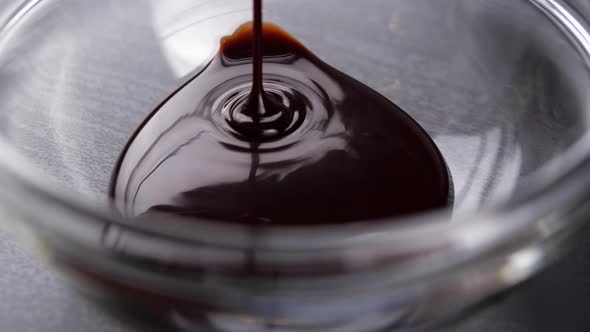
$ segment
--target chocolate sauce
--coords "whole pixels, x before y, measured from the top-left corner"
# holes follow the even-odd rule
[[[177,216],[212,219],[245,224],[294,225],[332,224],[411,214],[446,206],[449,199],[449,174],[439,150],[423,129],[397,106],[373,90],[323,62],[295,39],[275,25],[262,23],[261,0],[254,0],[254,24],[244,24],[232,35],[222,39],[219,52],[204,69],[160,104],[133,135],[120,158],[111,186],[111,193],[122,216],[132,218],[156,212],[172,217]]]

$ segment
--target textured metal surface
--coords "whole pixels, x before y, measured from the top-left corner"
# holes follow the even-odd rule
[[[16,60],[12,64],[16,73],[30,72],[17,78],[23,89],[22,99],[9,99],[19,112],[2,113],[1,129],[52,176],[75,189],[97,196],[104,192],[115,155],[113,146],[122,146],[132,127],[176,84],[181,67],[175,72],[164,66],[153,66],[155,59],[138,55],[129,61],[112,58],[112,66],[135,66],[127,72],[92,72],[92,62],[102,63],[118,50],[111,47],[99,53],[89,47],[68,48],[67,43],[56,46],[47,37],[62,38],[58,31],[32,29],[33,33],[22,44],[37,42],[34,57],[51,65],[27,68]],[[473,43],[461,44],[475,49],[464,49],[461,56],[476,56],[481,71],[471,75],[461,71],[458,61],[475,61],[456,56],[455,49],[449,48],[446,53],[432,54],[438,45],[417,45],[411,56],[394,47],[375,59],[375,52],[382,52],[378,45],[367,42],[351,48],[345,38],[364,40],[362,36],[333,35],[329,41],[314,39],[314,35],[301,29],[308,24],[295,16],[286,29],[293,32],[321,55],[324,47],[327,51],[339,47],[349,55],[329,61],[397,101],[422,123],[434,136],[457,174],[459,198],[467,200],[466,206],[477,206],[478,200],[507,185],[513,188],[516,175],[527,172],[543,161],[551,158],[560,138],[550,135],[556,131],[539,132],[533,138],[545,138],[543,142],[517,141],[518,130],[526,130],[530,120],[520,121],[517,116],[503,113],[514,110],[511,103],[522,101],[537,105],[543,101],[515,97],[510,89],[495,92],[503,95],[495,106],[475,119],[462,111],[476,108],[493,92],[482,78],[498,59],[485,57]],[[10,229],[0,228],[0,331],[89,332],[135,331],[132,327],[111,317],[71,290],[63,279],[34,254],[23,250]],[[447,331],[470,332],[587,331],[590,324],[590,261],[590,235],[576,252],[533,280],[481,310]],[[395,35],[398,42],[435,36],[433,43],[444,43],[450,31],[421,31],[418,21],[408,21],[403,18],[414,13],[402,12],[377,11],[371,19],[386,23],[386,28],[371,33],[371,40],[376,41]],[[549,56],[538,49],[536,62],[544,64],[543,70],[524,71],[513,75],[525,81],[512,81],[513,86],[526,87],[529,78],[554,77],[559,82],[559,65],[548,61]],[[144,15],[119,3],[116,8],[119,14],[105,29],[111,29],[113,39],[93,42],[107,42],[114,47],[127,47],[129,41],[117,36],[117,24],[123,24],[127,15]],[[80,18],[64,16],[48,24],[78,24]],[[326,9],[313,14],[329,19],[335,1],[326,1]],[[574,124],[580,119],[565,118],[561,124],[575,137]],[[133,45],[144,52],[159,52],[155,45],[147,43]],[[157,81],[142,81],[130,74],[134,69],[148,77],[158,77]],[[447,92],[456,90],[467,91],[473,98],[455,98]],[[507,57],[520,57],[522,49],[516,47],[503,54]],[[16,123],[25,123],[29,126],[18,132],[7,130]],[[522,159],[511,159],[512,152],[524,146]],[[37,114],[38,105],[48,106],[53,113]],[[15,84],[4,75],[0,88],[0,97],[4,98],[2,84]],[[429,81],[411,79],[417,73],[429,75]],[[57,77],[59,99],[53,95],[55,80],[42,78]],[[82,104],[64,104],[77,98],[93,101]],[[508,38],[517,46],[522,35],[514,34]],[[439,25],[444,26],[452,17],[441,15]],[[136,34],[151,33],[142,26],[136,26]],[[442,120],[436,113],[440,111],[453,115]],[[461,8],[464,15],[472,9],[469,4]],[[69,59],[56,58],[65,49]],[[2,0],[0,6],[10,7],[9,0]],[[96,147],[91,153],[84,153],[87,146]],[[485,30],[486,16],[478,27]],[[570,101],[584,103],[574,97],[566,96]],[[40,17],[44,25],[53,19]],[[355,11],[359,8],[350,7],[339,10]],[[398,75],[381,75],[384,70]],[[89,66],[84,70],[76,70],[76,66]],[[463,145],[460,151],[449,147]],[[580,9],[588,8],[582,0]],[[553,86],[546,86],[547,91],[554,91]],[[466,100],[473,100],[473,104],[463,104]],[[83,76],[69,75],[79,71]],[[546,118],[535,119],[543,124]],[[28,82],[22,78],[36,78]],[[0,214],[0,218],[14,218]],[[466,165],[465,160],[476,161]],[[149,41],[152,37],[138,39]],[[347,22],[352,26],[359,22]]]

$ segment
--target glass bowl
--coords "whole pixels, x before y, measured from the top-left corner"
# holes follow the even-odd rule
[[[28,0],[19,5],[5,20],[0,31],[0,204],[17,217],[8,225],[34,234],[36,246],[82,290],[118,314],[140,313],[141,321],[191,331],[389,331],[427,328],[466,314],[466,309],[524,280],[563,254],[575,241],[575,236],[585,224],[590,194],[589,76],[590,46],[590,6],[584,1],[536,0],[383,0],[265,1],[264,19],[282,26],[326,62],[361,81],[395,102],[425,128],[443,153],[454,183],[454,202],[448,209],[403,218],[363,221],[337,226],[249,227],[206,220],[134,223],[117,217],[107,191],[114,166],[128,138],[156,105],[199,71],[217,51],[220,39],[251,18],[250,0],[207,1],[203,0],[152,1]]]

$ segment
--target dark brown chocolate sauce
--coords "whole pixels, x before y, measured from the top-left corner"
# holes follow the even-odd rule
[[[111,186],[111,193],[122,216],[132,218],[155,212],[167,215],[211,219],[245,224],[298,225],[337,224],[377,218],[400,216],[444,207],[449,201],[449,174],[439,150],[424,130],[400,108],[373,90],[321,61],[299,42],[274,24],[262,24],[261,0],[254,0],[254,24],[244,24],[232,35],[222,39],[219,52],[204,69],[159,105],[131,138],[120,159]]]

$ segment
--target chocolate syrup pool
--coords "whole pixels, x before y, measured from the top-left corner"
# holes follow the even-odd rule
[[[220,51],[202,71],[172,94],[153,111],[131,138],[121,156],[111,184],[111,193],[123,218],[133,218],[156,212],[161,218],[178,216],[210,219],[244,224],[295,225],[335,224],[405,215],[443,207],[449,202],[449,174],[441,154],[427,133],[405,112],[375,91],[323,62],[295,39],[275,25],[263,24],[258,55],[253,44],[254,32],[251,24],[246,24],[221,41]],[[253,78],[253,53],[263,61],[262,75]],[[254,87],[258,79],[261,89]]]

